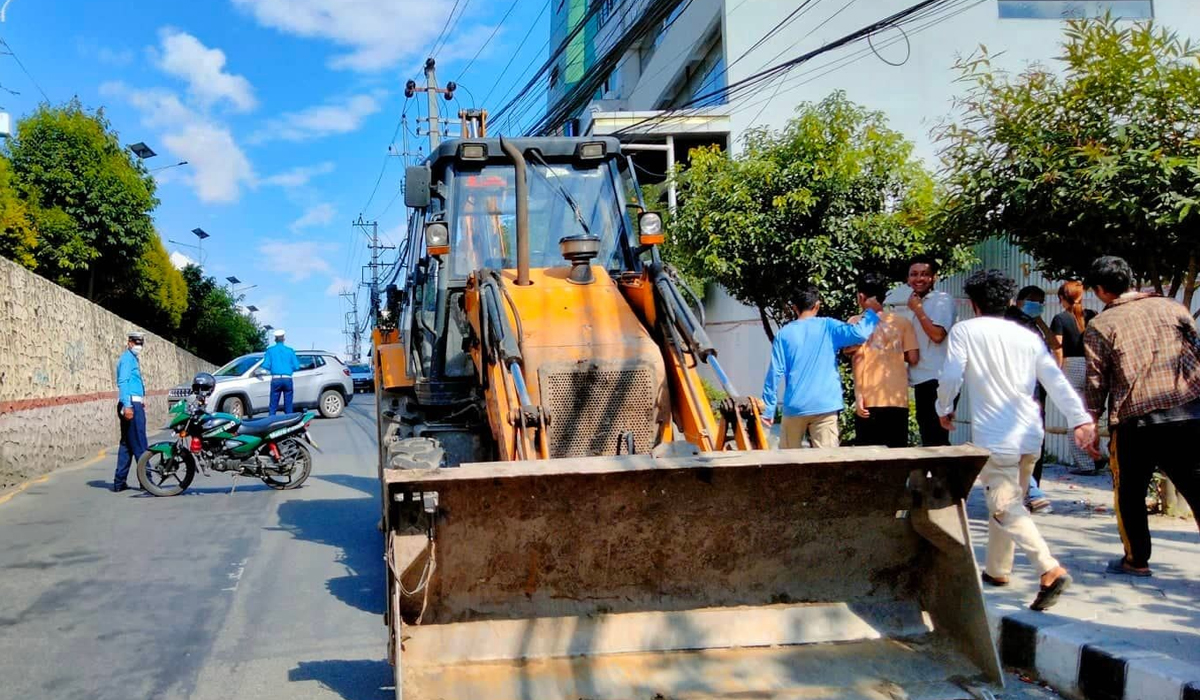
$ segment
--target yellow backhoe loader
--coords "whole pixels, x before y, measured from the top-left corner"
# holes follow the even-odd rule
[[[696,303],[661,259],[662,220],[643,205],[631,162],[615,138],[460,138],[440,143],[424,163],[406,170],[407,242],[374,335],[390,643],[397,698],[424,700],[728,698],[978,698],[1003,681],[969,540],[964,500],[987,456],[976,448],[770,450],[756,401],[732,388],[701,323]],[[706,363],[730,397],[714,408],[706,399],[699,373]]]

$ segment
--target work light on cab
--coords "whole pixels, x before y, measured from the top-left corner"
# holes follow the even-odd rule
[[[440,222],[433,222],[426,225],[425,230],[427,251],[429,255],[435,256],[440,255],[444,255],[449,253],[449,234],[447,224]]]

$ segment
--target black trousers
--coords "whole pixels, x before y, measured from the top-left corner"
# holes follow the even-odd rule
[[[899,448],[908,447],[908,419],[909,411],[907,407],[868,407],[869,417],[865,418],[855,415],[856,436],[855,444],[861,446],[873,445]]]
[[[1200,433],[1200,420],[1186,420],[1154,425],[1140,426],[1121,424],[1116,428],[1116,457],[1117,467],[1113,470],[1117,504],[1118,523],[1131,565],[1138,567],[1147,567],[1151,553],[1151,542],[1145,500],[1151,479],[1156,468],[1166,474],[1175,485],[1178,492],[1187,502],[1200,523],[1200,450],[1196,450],[1195,439]]]
[[[936,410],[938,383],[936,379],[918,384],[914,386],[916,416],[923,446],[950,446],[950,432],[942,428]]]

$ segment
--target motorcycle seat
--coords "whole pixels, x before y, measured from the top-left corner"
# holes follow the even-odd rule
[[[281,414],[271,417],[257,419],[243,422],[240,427],[238,433],[245,435],[262,436],[279,429],[290,427],[299,423],[303,420],[305,413],[292,413],[288,414]]]

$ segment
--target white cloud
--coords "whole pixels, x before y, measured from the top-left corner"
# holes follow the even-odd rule
[[[335,168],[334,162],[327,161],[311,166],[299,166],[261,179],[260,184],[277,186],[287,188],[293,188],[305,186],[315,177],[332,172]]]
[[[253,15],[260,24],[300,37],[325,39],[346,48],[347,52],[333,57],[329,62],[332,67],[364,71],[374,71],[392,66],[402,60],[420,59],[431,41],[440,31],[453,8],[460,4],[451,0],[234,0],[234,4]]]
[[[167,28],[160,31],[161,48],[157,55],[156,64],[162,71],[185,81],[190,95],[201,105],[207,107],[226,100],[238,111],[245,112],[254,109],[257,103],[250,82],[243,76],[230,73],[225,70],[226,56],[222,50],[207,47],[194,36],[174,29]]]
[[[306,209],[299,218],[291,223],[290,228],[294,232],[307,228],[317,226],[322,226],[331,223],[334,219],[336,215],[336,210],[330,203],[320,203]]]
[[[326,295],[331,296],[338,296],[344,292],[353,291],[355,286],[353,281],[338,276],[334,276],[326,290]]]
[[[171,263],[176,269],[181,270],[190,265],[194,265],[197,263],[187,256],[177,251],[174,251],[169,254],[169,259]]]
[[[120,81],[110,81],[99,85],[99,91],[102,96],[122,99],[134,107],[141,113],[143,124],[148,127],[157,128],[165,128],[194,120],[196,115],[195,111],[185,106],[176,93],[169,90],[158,88],[139,90],[131,87]]]
[[[187,178],[201,201],[211,203],[226,203],[238,201],[242,184],[253,185],[254,173],[251,163],[239,147],[228,128],[214,123],[195,122],[163,136],[163,143],[173,152],[188,162],[191,173]]]
[[[360,94],[282,115],[269,121],[264,128],[252,136],[252,142],[262,142],[276,140],[299,141],[312,139],[334,134],[348,133],[357,130],[366,118],[381,110],[379,95]]]
[[[331,268],[326,258],[332,251],[332,246],[308,241],[292,241],[272,240],[264,243],[258,247],[258,260],[262,269],[287,276],[293,282],[303,281],[315,274],[331,272]]]
[[[259,324],[270,325],[276,328],[283,327],[287,317],[284,310],[286,303],[284,296],[280,295],[268,295],[260,298],[256,297],[252,303],[259,309],[254,315]]]

